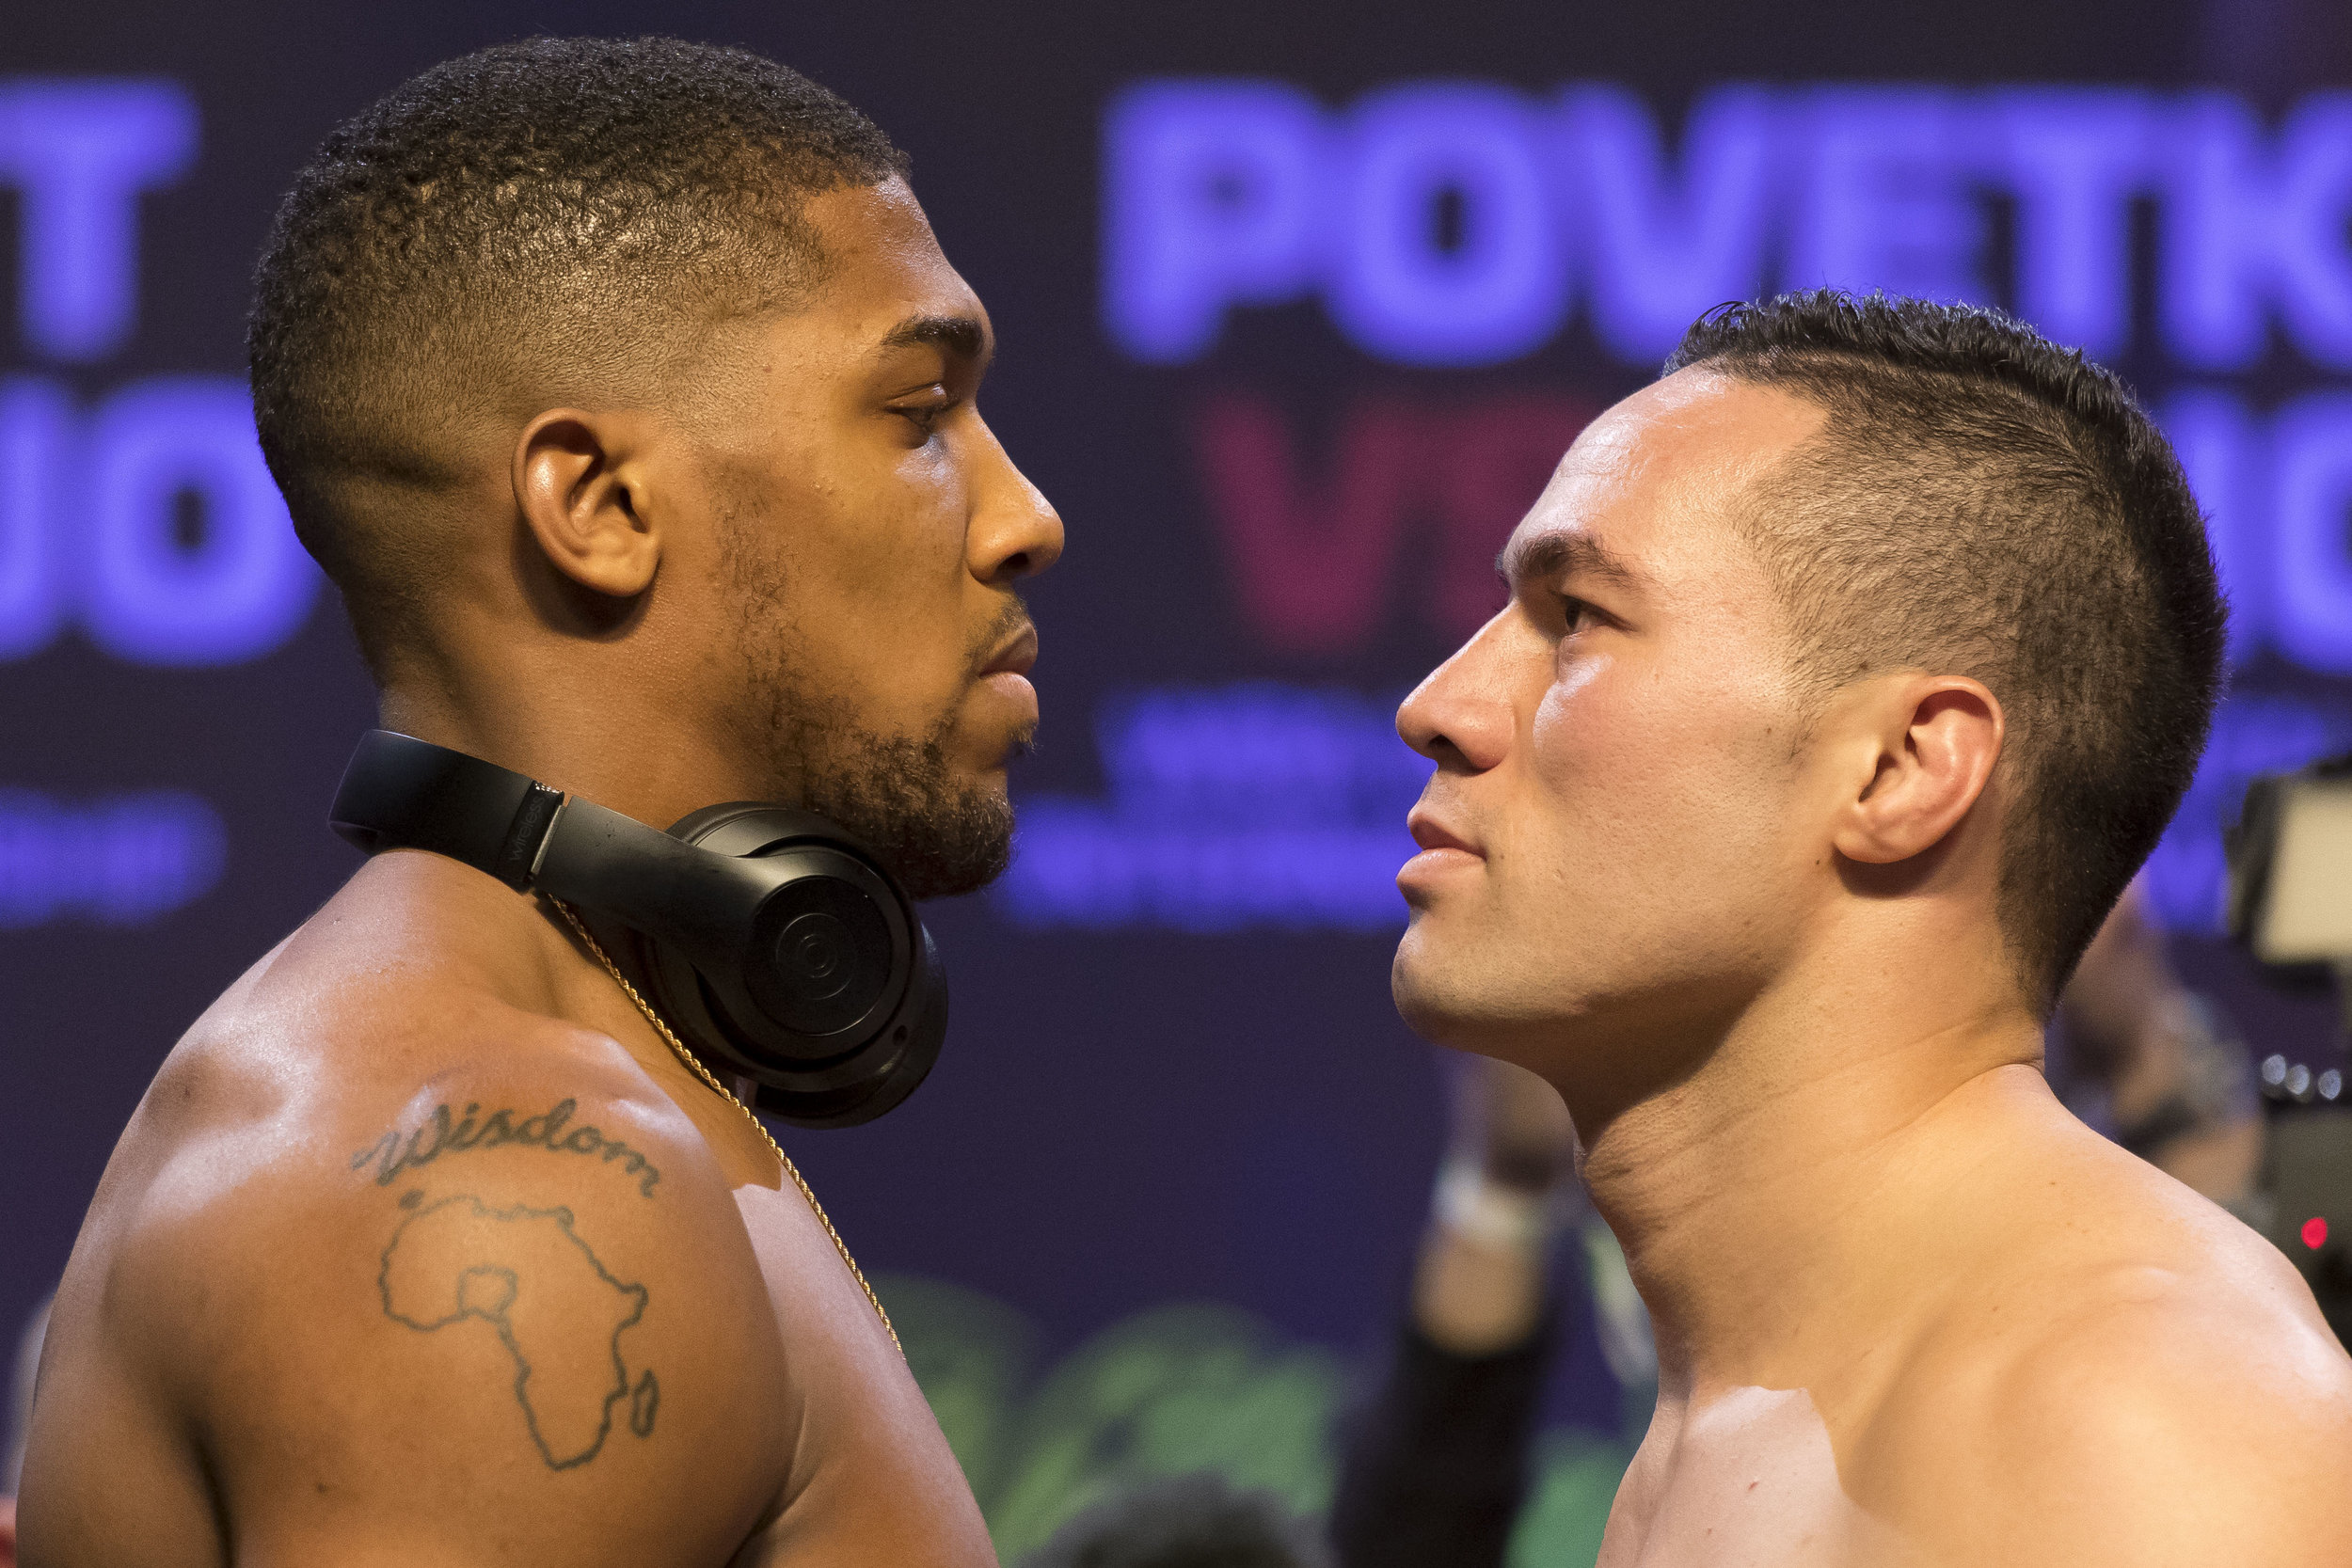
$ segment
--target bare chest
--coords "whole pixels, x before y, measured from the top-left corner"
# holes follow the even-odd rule
[[[823,1564],[993,1565],[996,1560],[972,1493],[919,1388],[868,1298],[797,1191],[739,1188],[736,1198],[766,1280],[785,1351],[796,1435],[781,1512],[738,1560],[744,1564]]]
[[[1660,1568],[1703,1562],[1713,1568],[1817,1568],[1844,1563],[1892,1564],[1907,1560],[1899,1539],[1853,1502],[1842,1485],[1828,1429],[1805,1391],[1744,1388],[1716,1397],[1676,1420],[1653,1427],[1629,1470],[1613,1508],[1597,1568]]]

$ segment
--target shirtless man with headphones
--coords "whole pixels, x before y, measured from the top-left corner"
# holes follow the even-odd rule
[[[818,1121],[875,1114],[921,1076],[945,1007],[906,899],[976,889],[1003,867],[1010,832],[1004,767],[1035,725],[1034,636],[1014,585],[1058,555],[1061,525],[974,410],[993,339],[980,303],[942,255],[888,139],[838,98],[755,55],[662,41],[534,40],[437,67],[334,135],[297,180],[261,267],[251,348],[259,428],[302,538],[341,588],[393,734],[364,744],[336,807],[341,829],[383,853],[215,1004],[169,1056],[107,1168],[56,1302],[24,1481],[21,1548],[30,1568],[210,1565],[961,1564],[994,1560],[981,1518],[876,1304],[741,1098]]]

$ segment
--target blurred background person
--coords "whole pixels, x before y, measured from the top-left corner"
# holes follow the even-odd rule
[[[23,1327],[10,1370],[7,1425],[0,1434],[0,1568],[13,1568],[17,1560],[16,1497],[23,1470],[34,1386],[51,1303],[44,1298]]]
[[[2136,882],[2100,930],[2062,994],[2045,1069],[2061,1099],[2080,1118],[2242,1218],[2247,1218],[2264,1152],[2264,1125],[2251,1053],[2218,1000],[2186,987],[2169,960],[2162,934],[2148,917],[2144,888]]]
[[[1552,1351],[1562,1329],[1552,1243],[1568,1224],[1589,1215],[1574,1173],[1575,1133],[1559,1094],[1532,1071],[1487,1058],[1447,1063],[1454,1088],[1454,1126],[1412,1278],[1409,1307],[1380,1390],[1359,1418],[1333,1504],[1329,1531],[1343,1568],[1386,1568],[1390,1565],[1501,1563],[1524,1497],[1532,1438]]]
[[[1218,1475],[1202,1473],[1132,1488],[1070,1519],[1048,1544],[1024,1560],[1021,1568],[1326,1568],[1327,1559],[1318,1543],[1273,1497],[1234,1488]]]

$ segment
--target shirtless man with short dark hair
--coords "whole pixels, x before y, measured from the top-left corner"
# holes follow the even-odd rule
[[[1413,912],[1392,976],[1400,1007],[1431,1038],[1534,1069],[1565,1100],[1592,1201],[1618,1236],[1657,1332],[1661,1396],[1611,1513],[1602,1564],[2314,1564],[2340,1562],[2352,1541],[2352,1368],[2290,1263],[2225,1212],[2068,1117],[2040,1076],[2042,1023],[2069,971],[2161,832],[2191,778],[2219,684],[2224,614],[2197,507],[2165,441],[2115,379],[1997,315],[1817,293],[1709,316],[1657,381],[1583,433],[1504,553],[1510,603],[1403,705],[1400,731],[1438,768],[1410,822],[1422,849],[1398,879]]]
[[[391,728],[486,759],[658,828],[721,800],[778,800],[824,815],[864,840],[914,897],[975,889],[1004,866],[1011,827],[1004,768],[1036,723],[1033,634],[1014,585],[1059,554],[1061,525],[974,411],[993,337],[981,304],[942,255],[890,142],[841,100],[752,55],[661,41],[535,40],[429,71],[329,138],[287,198],[260,273],[250,347],[261,436],[303,538],[341,588]],[[549,902],[439,854],[384,852],[215,1003],[175,1049],[119,1144],[56,1297],[22,1497],[22,1553],[31,1568],[667,1564],[992,1564],[994,1557],[971,1495],[881,1315],[755,1123],[669,1045]]]

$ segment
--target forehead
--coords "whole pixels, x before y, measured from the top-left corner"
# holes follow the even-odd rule
[[[1748,487],[1820,429],[1827,416],[1820,407],[1781,389],[1740,382],[1700,366],[1661,379],[1610,408],[1581,433],[1512,539],[1508,556],[1515,562],[1556,558],[1565,538],[1581,538],[1662,590],[1696,589],[1754,568],[1731,523]]]
[[[836,188],[809,198],[803,214],[817,231],[825,258],[825,270],[803,318],[818,317],[863,340],[877,341],[908,317],[976,317],[985,323],[985,313],[976,293],[946,259],[913,191],[901,181],[893,179],[879,185]]]

